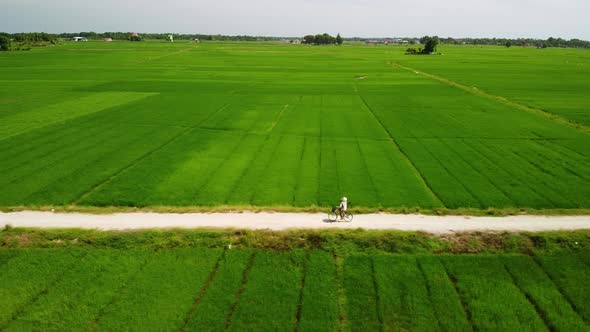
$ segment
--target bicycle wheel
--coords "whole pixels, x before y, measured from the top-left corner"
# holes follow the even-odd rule
[[[332,221],[330,222],[335,222],[337,220],[337,216],[335,212],[332,211],[328,213],[328,220]]]
[[[345,212],[344,217],[344,221],[347,222],[351,222],[353,218],[353,215],[349,212]]]

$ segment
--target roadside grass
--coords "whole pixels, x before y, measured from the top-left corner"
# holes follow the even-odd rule
[[[300,229],[281,231],[225,229],[177,229],[118,231],[105,231],[78,229],[35,229],[7,227],[0,231],[0,248],[5,249],[34,248],[103,248],[143,250],[144,249],[157,250],[181,248],[225,248],[229,245],[241,249],[266,249],[279,250],[306,249],[323,250],[342,256],[356,253],[373,252],[417,254],[440,253],[519,253],[523,254],[573,252],[586,253],[590,247],[590,230],[543,232],[481,232],[435,235],[422,232],[414,232],[383,230],[341,229],[310,230]]]

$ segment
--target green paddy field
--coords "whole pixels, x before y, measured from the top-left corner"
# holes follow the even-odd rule
[[[0,232],[0,330],[5,331],[569,331],[590,331],[590,232],[458,235],[441,238],[419,233],[360,231],[296,231],[275,233],[260,231],[149,231],[125,233],[70,230],[41,231],[8,228]]]
[[[454,46],[441,46],[439,56],[406,56],[402,47],[351,45],[336,47],[250,43],[168,43],[88,42],[0,54],[0,207],[78,207],[213,208],[221,206],[244,208],[289,209],[333,206],[345,194],[356,209],[471,209],[581,210],[590,208],[590,50]]]

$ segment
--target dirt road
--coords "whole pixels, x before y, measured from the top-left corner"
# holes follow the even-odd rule
[[[326,220],[326,214],[294,213],[192,213],[182,214],[150,213],[122,213],[103,215],[22,211],[23,212],[0,213],[0,228],[9,225],[17,227],[64,228],[82,228],[108,230],[159,228],[190,228],[213,227],[282,230],[292,228],[318,229],[323,228],[355,228],[423,231],[434,233],[444,233],[464,231],[536,231],[590,229],[590,216],[520,216],[498,217],[436,216],[414,215],[378,214],[357,215],[351,223],[341,222],[331,223]]]

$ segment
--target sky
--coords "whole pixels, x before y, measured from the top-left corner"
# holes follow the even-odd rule
[[[294,37],[326,32],[334,35],[338,33],[345,37],[417,37],[425,35],[438,35],[442,37],[523,37],[544,38],[553,37],[590,39],[590,24],[587,17],[590,12],[590,0],[0,0],[0,31],[11,32],[26,32],[39,31],[52,33],[90,31],[100,32],[111,31],[122,31],[274,36]]]

